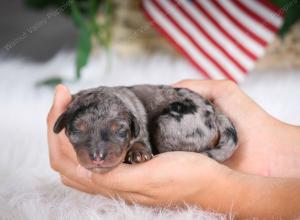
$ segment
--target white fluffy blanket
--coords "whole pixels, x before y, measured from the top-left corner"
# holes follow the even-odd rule
[[[0,60],[0,184],[0,219],[26,219],[30,220],[55,219],[141,219],[224,219],[224,216],[206,212],[189,206],[183,210],[153,209],[140,206],[128,206],[121,201],[107,199],[100,196],[92,196],[67,188],[60,183],[58,175],[49,168],[46,135],[46,116],[51,103],[53,90],[46,87],[38,88],[34,86],[36,81],[55,75],[59,75],[69,79],[73,77],[74,67],[73,61],[74,57],[72,53],[61,53],[45,64],[38,64],[22,60]],[[135,59],[128,59],[113,57],[109,72],[106,66],[105,58],[96,55],[84,70],[82,81],[74,83],[68,83],[73,92],[83,88],[100,85],[124,85],[142,83],[149,83],[153,84],[164,83],[169,84],[185,78],[201,78],[188,63],[182,60],[175,60],[162,56],[147,57]],[[271,114],[289,123],[300,124],[299,114],[300,110],[300,71],[271,72],[253,72],[241,86],[244,90]]]

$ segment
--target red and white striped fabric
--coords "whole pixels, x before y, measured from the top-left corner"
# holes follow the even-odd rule
[[[282,14],[279,9],[270,4],[265,0],[175,0],[143,0],[143,7],[146,14],[154,25],[199,71],[201,73],[208,78],[213,79],[230,79],[237,82],[242,81],[247,73],[254,67],[256,61],[263,55],[267,45],[271,41],[282,24],[283,20]]]

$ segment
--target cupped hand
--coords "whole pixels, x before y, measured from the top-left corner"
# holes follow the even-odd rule
[[[197,198],[197,204],[205,206],[206,203],[201,204],[201,200],[205,200],[209,199],[216,185],[221,181],[228,178],[232,175],[232,171],[223,165],[203,155],[189,152],[172,152],[161,154],[149,161],[141,164],[122,164],[108,173],[102,174],[98,174],[92,173],[78,164],[76,156],[72,146],[63,132],[57,135],[53,133],[53,125],[60,114],[64,112],[72,97],[66,87],[59,85],[56,89],[53,105],[48,116],[48,140],[50,160],[51,167],[60,174],[62,182],[66,185],[88,193],[97,194],[114,197],[119,196],[129,202],[136,202],[140,204],[151,205],[181,205],[184,203],[194,204],[195,195],[201,194],[202,199]]]
[[[121,197],[127,201],[147,205],[158,205],[169,206],[180,205],[184,203],[195,204],[204,208],[211,208],[222,210],[221,205],[224,211],[230,202],[223,198],[233,199],[234,195],[240,195],[239,190],[244,190],[250,187],[243,187],[241,183],[245,176],[238,172],[233,171],[233,168],[247,173],[267,175],[297,177],[299,170],[293,158],[298,158],[300,154],[295,147],[299,147],[300,140],[294,137],[298,137],[299,128],[280,122],[269,115],[256,104],[233,83],[226,81],[194,81],[190,80],[181,82],[173,86],[180,87],[186,87],[199,93],[213,102],[232,120],[237,129],[239,140],[239,147],[231,159],[225,162],[231,169],[201,154],[188,152],[172,152],[161,154],[146,163],[132,165],[122,164],[106,174],[98,174],[92,173],[79,165],[72,146],[63,132],[57,135],[53,133],[53,125],[58,117],[66,108],[71,101],[71,96],[67,88],[61,85],[57,86],[54,101],[48,116],[48,138],[50,162],[52,168],[59,173],[64,184],[82,191],[94,194],[100,194],[111,197]],[[276,160],[283,164],[273,165]],[[242,199],[236,204],[241,204]],[[278,161],[278,155],[282,157]],[[287,165],[287,161],[292,162]],[[261,192],[261,188],[256,191]]]
[[[266,176],[281,177],[300,177],[300,165],[299,161],[300,151],[300,131],[299,127],[286,124],[274,118],[266,112],[260,107],[250,98],[233,82],[225,80],[220,81],[208,80],[185,80],[172,86],[179,87],[188,88],[200,94],[211,101],[232,120],[237,130],[239,147],[231,158],[224,163],[233,169],[241,171],[246,173]]]

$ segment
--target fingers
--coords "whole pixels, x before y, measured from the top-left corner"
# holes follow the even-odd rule
[[[249,141],[253,136],[257,135],[257,130],[252,128],[258,128],[265,127],[269,123],[273,121],[273,119],[247,95],[234,83],[228,80],[184,80],[172,86],[177,87],[188,88],[198,93],[208,99],[212,101],[226,116],[230,118],[238,132],[240,144],[242,140]],[[249,135],[252,131],[254,135]]]
[[[84,192],[91,194],[100,194],[104,196],[112,198],[113,197],[117,197],[120,195],[117,193],[112,191],[105,188],[100,188],[99,186],[93,185],[91,184],[93,183],[87,184],[89,185],[79,183],[78,181],[75,181],[68,177],[63,175],[59,175],[61,176],[61,182],[65,185],[69,187],[71,187],[81,191]]]
[[[72,99],[71,95],[69,91],[66,86],[59,84],[56,88],[52,106],[48,115],[47,121],[48,125],[48,135],[53,136],[54,134],[58,142],[59,141],[61,141],[61,144],[70,145],[70,144],[67,138],[65,138],[65,135],[62,131],[59,135],[58,133],[59,140],[57,138],[57,135],[52,132],[55,123],[57,119],[66,109],[68,105],[71,101]]]
[[[102,195],[110,198],[119,196],[120,195],[116,193],[108,190],[104,188],[100,189],[97,187],[89,185],[85,185],[81,184],[77,181],[74,181],[68,177],[63,175],[61,175],[61,182],[65,185],[72,188],[79,190],[86,193],[93,194],[100,194]]]
[[[69,91],[65,86],[60,84],[56,88],[52,106],[48,115],[48,126],[52,127],[50,128],[52,129],[55,123],[55,121],[66,109],[68,104],[70,103],[72,99],[71,95]]]
[[[151,198],[146,196],[128,192],[129,193],[119,193],[103,189],[99,191],[100,190],[95,190],[91,187],[89,187],[82,185],[77,182],[73,181],[67,177],[62,175],[61,176],[61,180],[63,184],[67,186],[78,190],[87,193],[97,195],[95,194],[100,194],[103,196],[110,198],[114,198],[119,199],[119,198],[124,199],[126,203],[131,204],[135,204],[135,203],[144,205],[148,205],[148,206],[156,204],[155,200]]]
[[[89,188],[94,188],[98,192],[102,194],[108,192],[112,195],[117,192],[117,193],[128,192],[136,193],[140,192],[141,188],[143,184],[140,178],[143,174],[140,169],[139,172],[135,172],[136,169],[130,165],[122,164],[117,167],[108,173],[100,174],[93,173],[72,160],[63,154],[58,154],[60,155],[56,155],[55,162],[53,163],[54,169],[64,176],[76,183]]]
[[[94,185],[96,184],[91,181],[90,175],[91,177],[91,172],[85,169],[76,162],[74,162],[69,158],[67,158],[64,154],[60,154],[57,159],[57,165],[53,168],[60,174],[62,182],[66,185],[81,190],[79,191],[87,192],[93,194],[100,193],[104,195],[108,195],[109,189],[105,188],[106,187],[101,187],[101,185]]]
[[[229,117],[234,120],[243,120],[249,116],[249,114],[253,113],[253,109],[258,109],[256,104],[245,94],[239,88],[235,83],[229,80],[184,80],[180,82],[173,85],[174,87],[187,88],[192,90],[198,93],[213,102]]]
[[[63,184],[69,187],[74,188],[83,192],[91,194],[100,194],[106,197],[111,198],[121,198],[125,200],[126,202],[131,204],[136,203],[147,205],[150,205],[155,204],[155,199],[152,198],[138,193],[130,192],[125,192],[113,190],[108,189],[104,187],[100,187],[96,185],[87,185],[81,184],[77,181],[74,181],[68,177],[63,175],[59,175],[61,176],[61,180]]]
[[[232,90],[237,90],[237,85],[233,82],[229,80],[184,80],[172,85],[173,87],[186,88],[190,89],[198,93],[208,99],[212,101],[214,101],[225,94],[231,93],[234,91]]]
[[[57,136],[53,133],[53,129],[55,122],[59,116],[61,114],[64,112],[71,100],[71,96],[68,90],[65,86],[59,84],[56,88],[52,106],[49,113],[48,114],[47,119],[48,137],[48,141],[49,147],[61,145],[60,141]]]
[[[61,176],[61,182],[65,185],[69,187],[71,187],[81,191],[84,192],[92,194],[96,194],[96,192],[94,192],[91,188],[74,181],[67,177],[63,175],[59,175]]]
[[[98,185],[108,188],[112,190],[116,190],[120,192],[130,192],[137,193],[141,192],[144,188],[144,180],[146,176],[145,173],[147,173],[148,167],[146,163],[142,163],[144,164],[134,164],[136,165],[130,164],[121,164],[117,167],[110,171],[110,172],[102,174],[91,173],[91,181]]]
[[[55,93],[52,106],[49,113],[47,118],[48,136],[48,141],[50,161],[51,167],[56,170],[61,157],[62,152],[67,155],[75,161],[76,159],[76,155],[71,144],[62,131],[59,135],[53,133],[53,129],[55,122],[60,115],[66,110],[67,106],[71,101],[71,95],[69,91],[66,87],[62,85],[58,85],[55,90]]]

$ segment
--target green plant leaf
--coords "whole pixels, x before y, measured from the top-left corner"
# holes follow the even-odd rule
[[[76,25],[80,28],[82,28],[86,26],[86,24],[84,18],[81,13],[75,1],[74,0],[70,0],[71,15],[75,24]]]
[[[108,49],[111,43],[111,27],[112,11],[112,4],[111,0],[106,0],[104,5],[105,9],[105,22],[104,26],[105,24],[105,29],[106,37],[104,46]]]
[[[271,0],[271,2],[280,8],[280,10],[285,14],[283,26],[281,28],[279,32],[279,34],[282,38],[286,34],[293,24],[300,20],[300,1],[296,0]]]
[[[81,75],[80,73],[82,68],[83,67],[87,64],[88,60],[91,50],[92,45],[91,44],[91,31],[88,29],[82,26],[79,32],[79,40],[77,49],[76,66],[76,79],[79,79]]]
[[[283,36],[288,32],[292,25],[296,23],[300,18],[300,1],[290,1],[290,5],[287,5],[286,7],[285,18],[284,23],[279,33],[282,37]]]
[[[43,80],[40,81],[36,83],[36,87],[37,85],[38,87],[46,85],[47,86],[54,87],[58,84],[62,83],[63,82],[62,78],[58,77],[53,77]]]
[[[79,79],[81,75],[81,69],[87,64],[91,50],[91,40],[94,36],[98,41],[99,45],[103,47],[108,51],[111,41],[111,28],[112,6],[112,0],[101,0],[103,1],[95,0],[24,0],[26,4],[32,7],[39,8],[44,8],[51,5],[57,7],[64,8],[64,13],[71,16],[74,23],[79,31],[79,37],[77,45],[76,58],[76,75],[75,79]],[[55,78],[51,78],[39,83],[39,85],[54,85],[61,82],[63,80]],[[102,10],[102,14],[104,15],[104,21],[98,23],[97,20],[98,9]]]
[[[24,0],[25,4],[33,8],[42,8],[47,7],[50,3],[50,1],[48,0],[25,0],[25,2]]]
[[[97,10],[99,5],[99,1],[97,0],[89,0],[89,15],[91,16],[95,16],[97,14]]]

